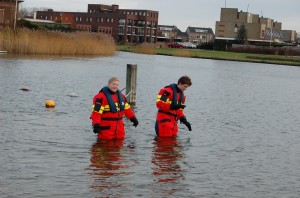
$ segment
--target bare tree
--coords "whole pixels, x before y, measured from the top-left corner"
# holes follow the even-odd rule
[[[35,8],[37,7],[28,8],[21,6],[20,5],[19,13],[19,17],[22,18],[31,18],[33,17],[35,12],[38,11],[46,11],[50,8]]]

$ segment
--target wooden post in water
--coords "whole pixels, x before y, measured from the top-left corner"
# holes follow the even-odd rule
[[[137,72],[137,65],[135,64],[127,64],[126,84],[126,98],[128,103],[134,105],[135,105],[136,101],[136,94]]]

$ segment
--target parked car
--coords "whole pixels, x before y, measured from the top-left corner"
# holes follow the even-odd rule
[[[170,48],[183,48],[184,47],[182,43],[176,42],[170,42],[172,43],[167,43],[167,46]]]
[[[193,48],[194,49],[198,47],[194,44],[189,42],[185,42],[184,44],[183,42],[183,46],[186,48]]]

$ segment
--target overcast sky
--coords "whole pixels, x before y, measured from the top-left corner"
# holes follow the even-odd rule
[[[30,8],[51,8],[55,11],[87,12],[87,4],[105,4],[109,5],[118,4],[120,9],[142,9],[159,11],[159,25],[176,25],[181,31],[185,31],[188,26],[197,27],[211,27],[215,32],[215,22],[220,20],[220,9],[226,5],[227,8],[237,8],[245,12],[247,11],[254,14],[258,14],[263,17],[270,18],[282,23],[282,29],[287,30],[295,30],[300,34],[300,14],[299,10],[300,6],[300,0],[183,0],[107,0],[24,0],[21,7]]]

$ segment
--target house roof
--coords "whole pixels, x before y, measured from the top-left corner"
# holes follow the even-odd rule
[[[36,19],[28,18],[23,18],[23,19],[31,22],[42,23],[55,23],[53,21],[49,20]]]
[[[166,30],[177,32],[179,34],[183,33],[182,32],[181,30],[176,27],[178,26],[172,25],[174,26],[168,25],[158,25],[158,29],[163,30],[165,29]]]
[[[206,32],[212,34],[214,34],[211,28],[207,28],[197,27],[189,27],[188,26],[187,31],[195,33],[202,33]]]
[[[159,29],[160,27],[163,28],[165,27],[166,28],[177,28],[177,27],[173,25],[174,26],[168,25],[158,25]]]

